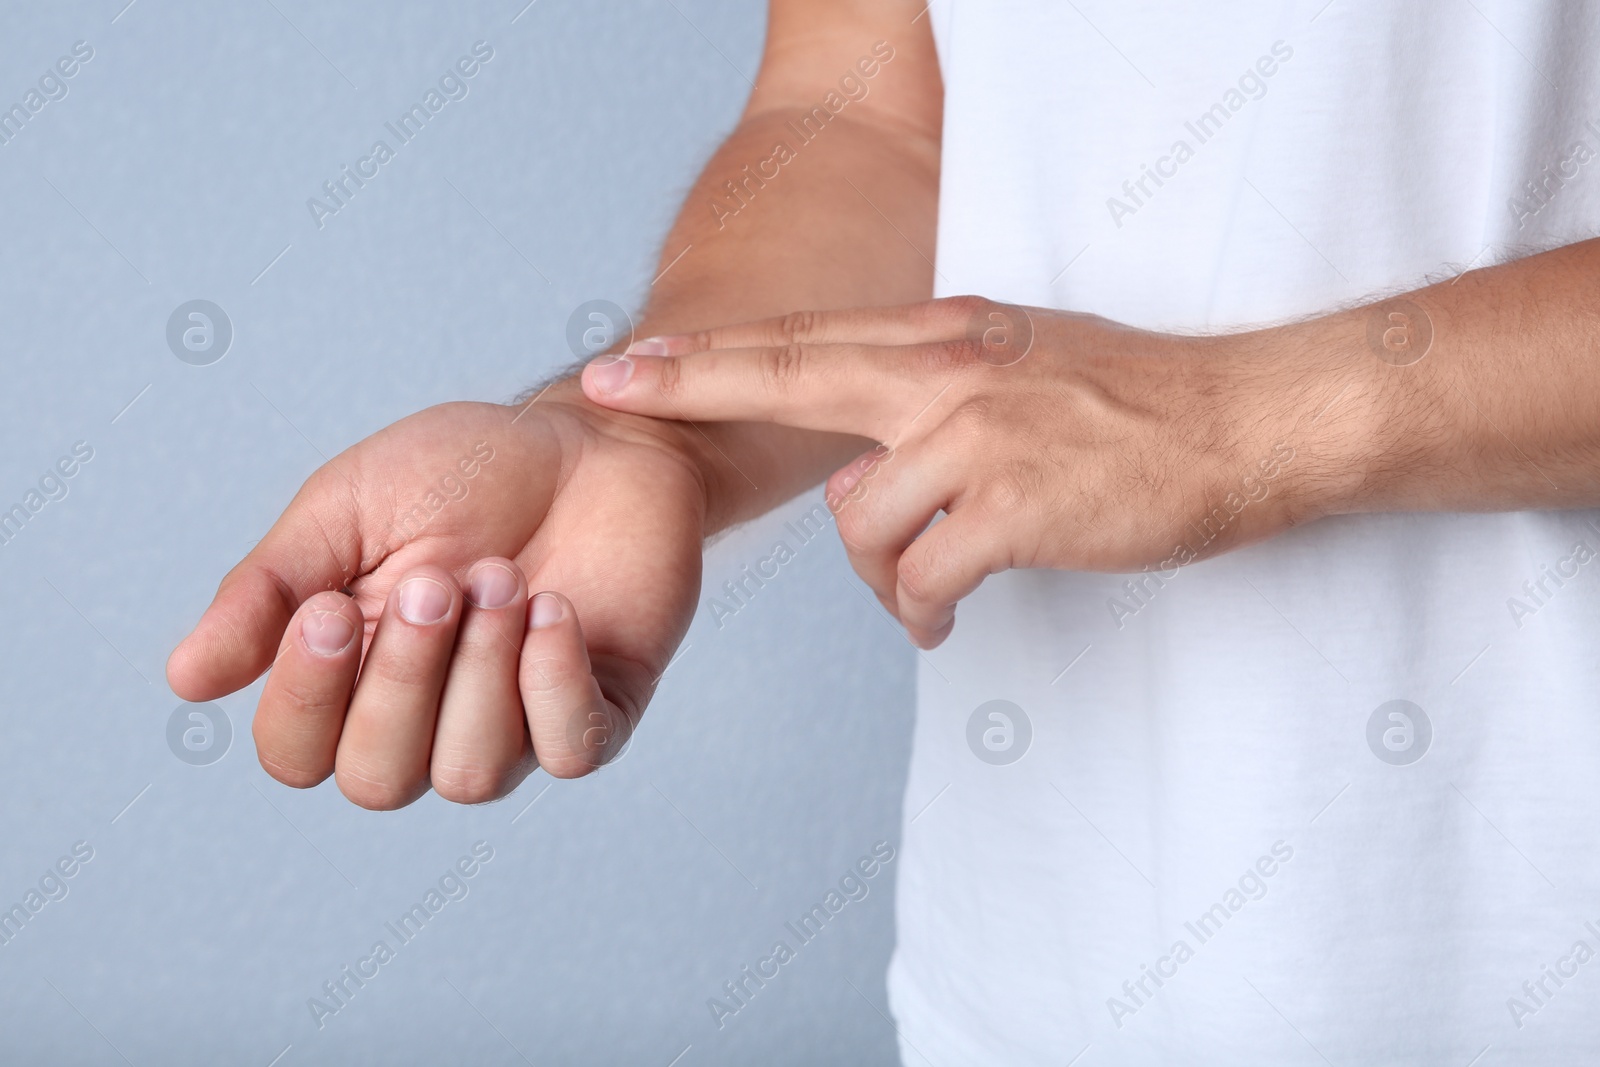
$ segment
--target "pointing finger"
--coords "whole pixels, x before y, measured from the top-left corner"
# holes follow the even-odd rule
[[[799,311],[777,317],[724,326],[688,334],[647,338],[635,342],[626,350],[629,355],[681,355],[713,349],[768,347],[789,344],[835,344],[902,345],[952,340],[965,336],[971,325],[993,302],[978,297],[962,296],[889,307],[871,307],[826,311]]]
[[[655,417],[691,421],[767,421],[803,429],[854,434],[889,442],[954,380],[953,374],[977,365],[968,349],[977,345],[960,341],[889,349],[871,346],[793,344],[767,348],[714,350],[684,357],[619,356],[598,358],[586,367],[582,379],[585,395],[602,406]]]

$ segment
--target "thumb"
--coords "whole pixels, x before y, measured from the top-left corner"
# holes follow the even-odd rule
[[[361,537],[349,481],[330,467],[324,467],[309,479],[263,539],[223,579],[216,594],[192,632],[171,652],[166,669],[168,683],[177,695],[187,701],[210,701],[249,685],[271,665],[287,625],[301,603],[318,592],[341,588],[357,575],[361,560]]]

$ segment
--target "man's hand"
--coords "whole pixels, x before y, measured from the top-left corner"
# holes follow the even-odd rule
[[[831,476],[826,493],[856,572],[924,648],[939,644],[952,628],[956,603],[990,574],[1018,566],[1116,572],[1172,568],[1318,517],[1361,474],[1321,447],[1328,435],[1315,434],[1318,412],[1339,398],[1342,380],[1310,363],[1286,359],[1255,335],[1188,339],[1133,330],[1093,317],[958,298],[893,308],[820,313],[638,342],[625,357],[596,359],[583,373],[584,392],[597,403],[628,412],[689,420],[766,420],[801,428],[859,435],[883,444]]]
[[[596,408],[566,381],[525,412],[487,404],[447,404],[410,417],[344,452],[312,477],[267,537],[225,579],[210,609],[168,662],[169,681],[186,700],[208,700],[242,688],[272,666],[255,723],[258,752],[269,773],[285,783],[309,787],[333,773],[344,793],[366,808],[400,807],[432,785],[449,800],[479,801],[507,794],[537,761],[555,776],[579,776],[619,750],[688,626],[699,582],[702,536],[757,515],[798,493],[860,448],[859,439],[753,424],[697,429]],[[773,0],[758,84],[739,126],[710,160],[665,242],[645,319],[655,330],[681,330],[806,307],[906,301],[929,293],[937,194],[943,84],[922,0]],[[778,180],[768,165],[781,141],[795,154]],[[474,458],[481,441],[494,458]]]
[[[677,427],[595,409],[565,384],[526,408],[458,402],[424,410],[359,443],[316,471],[257,547],[226,576],[210,608],[168,661],[168,681],[185,700],[210,700],[248,685],[271,667],[253,726],[259,757],[267,772],[285,784],[307,788],[334,774],[344,795],[364,808],[389,809],[411,803],[432,785],[444,798],[472,804],[505,796],[538,764],[557,777],[579,777],[603,763],[623,746],[688,625],[699,584],[706,484]]]
[[[614,410],[691,420],[757,420],[871,438],[884,446],[832,475],[828,493],[854,567],[921,645],[938,644],[952,627],[955,604],[989,574],[1013,567],[1165,571],[1330,514],[1412,510],[1490,511],[1600,506],[1600,239],[1466,274],[1389,300],[1277,327],[1202,338],[1137,331],[1091,316],[1013,307],[968,297],[889,308],[791,315],[753,324],[637,342],[623,358],[593,361],[581,378],[588,397]]]

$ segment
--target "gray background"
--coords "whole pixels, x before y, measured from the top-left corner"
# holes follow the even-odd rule
[[[0,554],[3,597],[0,907],[16,902],[76,840],[91,843],[95,858],[0,953],[0,1060],[57,1063],[537,1063],[886,1063],[895,1057],[882,980],[892,941],[893,866],[720,1031],[705,1004],[881,838],[896,842],[911,715],[912,652],[872,604],[854,594],[836,537],[818,540],[721,631],[703,609],[625,759],[588,780],[555,784],[539,773],[502,804],[464,809],[430,797],[399,813],[364,813],[327,784],[303,793],[277,786],[257,766],[248,726],[260,684],[221,701],[235,729],[232,750],[213,766],[189,767],[168,751],[164,657],[202,611],[220,577],[248,548],[322,459],[413,410],[455,398],[505,399],[572,359],[563,338],[569,312],[593,297],[636,307],[653,275],[657,247],[695,171],[739,114],[764,30],[758,0],[406,4],[172,0],[7,5],[0,17],[0,105],[15,102],[79,39],[96,55],[0,154],[0,339],[5,385],[0,431],[0,509],[17,502],[77,440],[96,455]],[[480,38],[496,49],[464,100],[452,103],[320,232],[304,204]],[[306,1004],[480,838],[496,850],[462,902],[451,903],[320,1032]],[[196,297],[220,303],[236,329],[231,352],[208,368],[180,363],[163,339],[169,313]],[[707,588],[762,554],[797,502],[712,548]]]

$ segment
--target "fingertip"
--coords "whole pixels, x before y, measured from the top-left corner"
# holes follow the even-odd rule
[[[442,624],[455,625],[460,619],[460,606],[463,599],[461,587],[450,573],[437,565],[423,564],[406,572],[391,592],[385,615],[392,614],[412,626],[426,628]]]
[[[191,655],[187,650],[193,635],[193,631],[169,653],[164,669],[167,684],[175,695],[186,702],[202,702],[215,698],[207,694],[199,682]]]
[[[528,610],[528,625],[530,629],[539,630],[556,625],[572,614],[573,610],[568,600],[558,592],[542,591],[530,599]]]
[[[930,651],[940,646],[949,636],[953,629],[954,621],[953,617],[936,629],[929,629],[918,627],[908,627],[907,632],[914,644],[924,651]]]
[[[245,678],[249,668],[248,662],[241,662],[236,643],[218,633],[213,621],[203,616],[200,622],[170,653],[165,666],[165,677],[175,695],[188,702],[203,702],[217,699],[246,686],[260,674],[259,669]]]
[[[365,622],[353,599],[337,591],[326,591],[310,597],[297,613],[298,627],[297,637],[309,652],[320,658],[332,658],[351,653],[358,645],[356,638]]]
[[[580,378],[586,397],[598,403],[616,402],[633,378],[637,365],[634,359],[625,355],[602,355],[590,361],[585,367]]]
[[[498,610],[515,606],[526,594],[526,580],[520,568],[511,560],[501,557],[487,557],[472,565],[462,583],[463,595],[470,606],[483,610]]]

